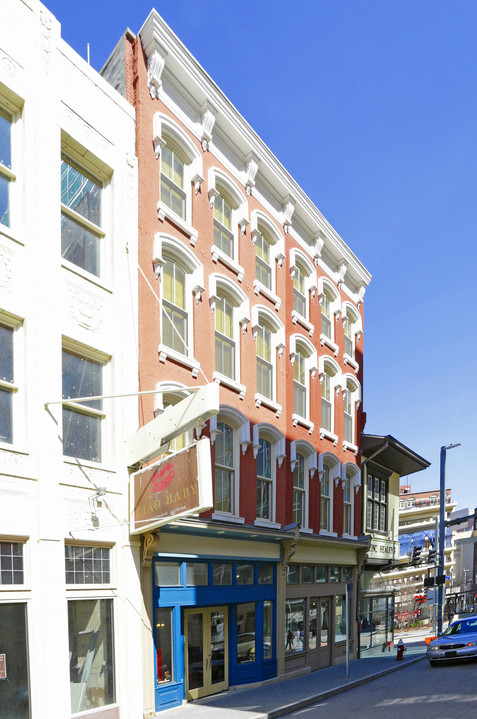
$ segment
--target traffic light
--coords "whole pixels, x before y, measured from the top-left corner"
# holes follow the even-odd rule
[[[428,563],[431,564],[435,564],[436,556],[436,550],[431,548],[428,553]]]
[[[412,564],[416,564],[420,561],[421,549],[421,548],[416,546],[413,548],[412,559]]]

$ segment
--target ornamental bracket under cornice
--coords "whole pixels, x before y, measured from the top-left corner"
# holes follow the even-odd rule
[[[296,552],[297,545],[299,538],[300,525],[301,524],[297,523],[294,528],[294,534],[293,538],[287,539],[282,541],[282,555],[281,570],[283,574],[286,574],[290,562]]]
[[[209,145],[212,139],[212,133],[215,123],[217,111],[207,100],[201,108],[201,143],[203,151],[205,152],[209,149]]]
[[[153,556],[158,544],[160,540],[160,536],[159,531],[155,532],[148,532],[142,536],[142,566],[145,568],[151,567],[152,561]]]

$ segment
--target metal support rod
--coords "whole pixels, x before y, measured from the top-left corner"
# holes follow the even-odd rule
[[[193,386],[180,388],[180,389],[168,387],[145,391],[110,395],[100,395],[94,396],[62,398],[61,400],[51,401],[44,404],[45,408],[54,404],[77,403],[89,402],[94,400],[113,399],[146,395],[153,394],[162,394],[173,391],[188,392],[192,392],[197,391],[205,385],[200,385],[198,386]]]

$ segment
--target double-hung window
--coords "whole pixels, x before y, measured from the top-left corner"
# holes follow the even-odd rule
[[[222,421],[218,421],[217,426],[215,442],[215,477],[214,508],[217,512],[234,513],[234,431],[231,426]]]
[[[344,394],[344,440],[350,444],[355,444],[354,439],[353,404],[353,399],[352,388],[349,386],[347,386],[347,390]]]
[[[166,144],[162,149],[161,156],[161,201],[181,218],[186,220],[186,193],[184,189],[184,179],[185,175],[184,170],[185,163],[180,153],[170,145]]]
[[[98,462],[102,462],[102,426],[104,415],[102,411],[102,399],[97,399],[79,403],[74,400],[79,398],[99,396],[103,394],[103,367],[101,363],[63,349],[63,372],[62,376],[63,394],[63,454],[81,459]]]
[[[228,200],[224,195],[219,193],[215,198],[214,207],[214,245],[230,258],[234,258],[234,236],[232,223],[233,211],[232,206]]]
[[[259,439],[259,447],[257,455],[257,518],[261,519],[272,520],[272,505],[273,501],[272,492],[273,485],[272,478],[272,446],[271,442],[261,436]]]
[[[104,232],[101,226],[102,218],[101,207],[102,187],[99,181],[88,175],[73,164],[71,160],[63,158],[61,162],[61,245],[62,257],[66,260],[96,276],[100,276],[101,268],[101,240],[104,236]]]
[[[223,375],[231,379],[235,379],[235,349],[234,326],[234,307],[228,298],[223,295],[219,295],[216,302],[215,317],[215,348],[216,370]]]
[[[265,287],[270,290],[272,289],[272,276],[270,242],[267,235],[261,230],[257,234],[255,245],[255,275],[257,280]]]
[[[323,294],[321,306],[321,331],[328,339],[333,340],[332,323],[332,300],[329,294],[325,288]]]
[[[13,443],[13,398],[17,388],[14,382],[14,332],[13,328],[0,324],[0,442]]]
[[[332,431],[332,409],[331,376],[326,370],[323,374],[321,389],[321,427],[330,432]]]
[[[323,471],[320,480],[321,499],[320,500],[320,530],[330,531],[331,525],[330,498],[331,484],[332,484],[330,467],[326,463],[323,467]]]
[[[176,262],[166,258],[163,269],[162,335],[163,344],[183,355],[188,355],[188,316],[186,308],[186,271]]]
[[[303,526],[305,525],[305,501],[306,497],[305,476],[305,457],[301,454],[297,452],[296,457],[296,463],[293,472],[293,522],[296,522]]]
[[[353,337],[353,318],[347,312],[346,320],[344,324],[344,351],[351,359],[355,360],[355,355]]]
[[[345,478],[342,483],[343,487],[343,533],[348,535],[352,534],[352,499],[351,494],[352,478],[347,470]]]
[[[266,323],[262,322],[258,329],[256,340],[257,346],[257,392],[261,395],[269,399],[273,399],[273,375],[272,352],[272,331]]]
[[[293,366],[294,388],[294,413],[302,417],[307,417],[307,397],[305,357],[304,353],[297,347],[295,359]]]
[[[387,508],[388,494],[387,479],[368,473],[367,480],[367,498],[366,521],[366,530],[383,533],[387,531]]]
[[[0,224],[10,228],[11,216],[11,185],[16,179],[12,171],[11,131],[12,124],[10,116],[0,109]]]
[[[306,317],[307,313],[306,305],[305,284],[305,274],[303,269],[300,265],[296,265],[295,272],[293,278],[293,309],[302,317]]]

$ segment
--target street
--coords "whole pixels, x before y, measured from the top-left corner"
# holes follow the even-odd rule
[[[431,668],[427,660],[423,660],[400,671],[306,708],[287,715],[288,719],[326,719],[330,716],[338,718],[345,717],[355,719],[437,719],[473,719],[477,714],[477,662],[445,665]]]

